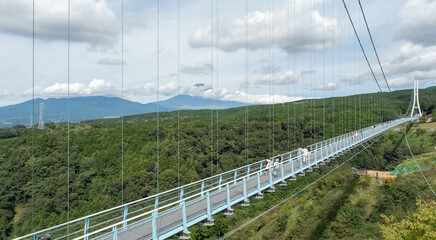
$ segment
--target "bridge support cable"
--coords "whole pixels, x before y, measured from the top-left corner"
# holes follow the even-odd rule
[[[288,101],[287,104],[287,150],[291,149],[290,146],[290,101]],[[288,24],[286,26],[287,30],[287,34],[288,44],[290,47],[290,23],[289,25],[290,17],[290,3],[288,2],[286,2],[287,19],[286,23]],[[290,54],[291,53],[287,52],[287,71],[290,72]],[[287,89],[287,95],[289,98],[290,94],[290,84],[288,80]]]
[[[248,37],[249,36],[248,29],[248,0],[245,0],[245,31],[245,155],[246,165],[250,164],[248,160],[249,156],[249,145],[248,136],[249,132],[248,131],[249,127],[248,102],[248,95],[249,73],[249,68]],[[218,5],[218,0],[217,3]]]
[[[421,168],[417,162],[413,153],[408,142],[407,135],[407,128],[405,127],[404,133],[405,137],[405,141],[408,148],[413,159],[421,174],[427,184],[429,188],[432,192],[435,197],[436,197],[436,193],[431,185],[423,173]],[[407,127],[407,124],[406,125]]]
[[[68,24],[67,29],[68,27],[67,34],[67,88],[67,222],[71,221],[70,220],[70,48],[71,26],[71,7],[70,0],[68,0]],[[67,234],[69,234],[69,223],[67,226]]]
[[[180,0],[177,0],[177,96],[181,95],[180,94],[180,42]],[[177,111],[177,187],[180,187],[180,108],[178,108]],[[180,97],[178,101],[178,106],[180,106]]]
[[[322,40],[322,50],[323,54],[322,61],[323,66],[322,67],[322,78],[323,86],[325,86],[325,18],[323,18]],[[326,112],[325,95],[325,91],[323,91],[323,136],[322,140],[326,140]],[[325,3],[323,0],[322,5],[322,15],[325,16]]]
[[[35,146],[34,147],[35,141],[35,130],[34,126],[35,106],[35,0],[33,0],[32,3],[32,103],[31,118],[30,127],[32,127],[32,136],[31,159],[31,163],[32,167],[31,171],[32,185],[31,208],[31,221],[32,231],[34,231],[34,195],[35,189],[34,178],[34,174],[35,156],[34,152]]]
[[[218,101],[219,99],[219,91],[220,93],[219,86],[219,0],[217,0],[216,3],[216,50],[217,48],[216,55],[216,97]],[[219,143],[219,108],[217,108],[216,111],[216,156],[217,174],[219,171]]]
[[[254,218],[245,223],[226,234],[222,237],[218,239],[225,239],[247,226],[261,217],[270,212],[281,205],[300,193],[327,176],[335,171],[346,163],[353,159],[365,150],[365,148],[362,148],[362,149],[351,157],[344,161],[340,164],[308,185],[298,191],[280,202],[269,209],[258,215]],[[373,145],[373,144],[379,140],[382,136],[379,136],[376,140],[372,142],[369,146]]]
[[[121,203],[124,204],[124,0],[121,0],[121,151],[122,155],[121,160]]]
[[[293,104],[293,148],[295,148],[297,147],[296,140],[296,98],[295,100],[296,94],[296,82],[294,82],[293,87],[293,97],[294,95]],[[292,1],[293,3],[293,36],[295,42],[296,40],[296,1]],[[293,71],[295,75],[296,73],[296,55],[294,52],[293,57]]]
[[[275,0],[271,0],[272,2],[272,10],[271,14],[272,18],[272,30],[271,28],[272,36],[272,64],[271,68],[272,72],[272,153],[271,157],[275,155]]]
[[[354,31],[356,37],[359,43],[361,50],[363,53],[366,61],[373,77],[380,91],[381,93],[382,91],[382,90],[377,79],[370,63],[369,62],[368,58],[365,51],[363,47],[359,36],[357,32],[353,22],[346,4],[344,0],[342,0],[344,8],[345,8],[348,18],[351,24]]]
[[[213,60],[213,0],[210,0],[210,24],[211,28],[210,35],[210,84],[211,88],[210,95],[211,108],[210,113],[210,176],[213,176],[213,152],[214,148],[213,143],[213,116],[214,118],[213,111]]]

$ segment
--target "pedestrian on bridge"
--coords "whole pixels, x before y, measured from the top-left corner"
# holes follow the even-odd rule
[[[266,175],[268,178],[270,169],[272,167],[272,163],[270,159],[268,157],[266,167],[265,166],[266,171]]]
[[[280,163],[280,157],[278,157],[280,156],[276,157],[274,164],[274,177],[277,177],[279,175]]]
[[[303,147],[299,147],[297,150],[297,158],[298,162],[301,161],[302,155]]]
[[[302,153],[303,151],[303,161],[305,164],[308,160],[309,154],[308,146],[307,148],[303,148]]]

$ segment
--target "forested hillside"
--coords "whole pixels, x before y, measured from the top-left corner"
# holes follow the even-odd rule
[[[5,239],[31,232],[38,230],[66,221],[68,166],[70,175],[70,219],[76,218],[156,193],[157,141],[157,132],[159,132],[159,167],[160,191],[168,189],[255,161],[304,145],[397,117],[396,113],[405,113],[408,108],[412,91],[406,90],[385,94],[369,94],[337,98],[310,100],[274,105],[251,106],[224,110],[207,110],[159,113],[159,131],[157,125],[155,113],[124,117],[123,125],[124,151],[122,156],[122,127],[121,119],[87,121],[70,125],[69,162],[68,157],[68,132],[66,123],[46,124],[45,131],[17,126],[0,130],[0,233],[0,238]],[[436,104],[436,87],[420,91],[422,108],[428,114],[434,113]],[[386,143],[393,145],[382,159],[395,159],[395,139]],[[373,158],[367,158],[359,162],[364,166],[378,163]],[[384,163],[392,167],[398,164],[390,161]],[[124,162],[122,172],[122,158]]]

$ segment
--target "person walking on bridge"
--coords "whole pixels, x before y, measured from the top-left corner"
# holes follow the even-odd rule
[[[297,159],[299,163],[301,159],[302,161],[301,157],[302,159],[302,154],[303,148],[301,147],[300,146],[297,150]]]
[[[270,159],[268,157],[266,167],[265,166],[266,171],[266,175],[268,178],[270,169],[272,167],[272,163]]]
[[[308,157],[309,153],[308,148],[303,148],[302,152],[303,156],[303,161],[305,164],[308,160]]]
[[[277,156],[274,163],[274,177],[277,177],[279,175],[280,163],[280,158],[281,157]]]

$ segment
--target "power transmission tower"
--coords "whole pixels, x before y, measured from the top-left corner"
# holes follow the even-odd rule
[[[419,97],[419,91],[418,80],[414,80],[414,95],[413,106],[412,108],[410,117],[413,117],[415,109],[418,109],[419,115],[420,118],[422,115],[421,108],[420,110]]]
[[[40,106],[40,111],[39,120],[38,129],[43,130],[44,130],[45,126],[44,127],[43,115],[44,109],[44,105],[41,101]]]

